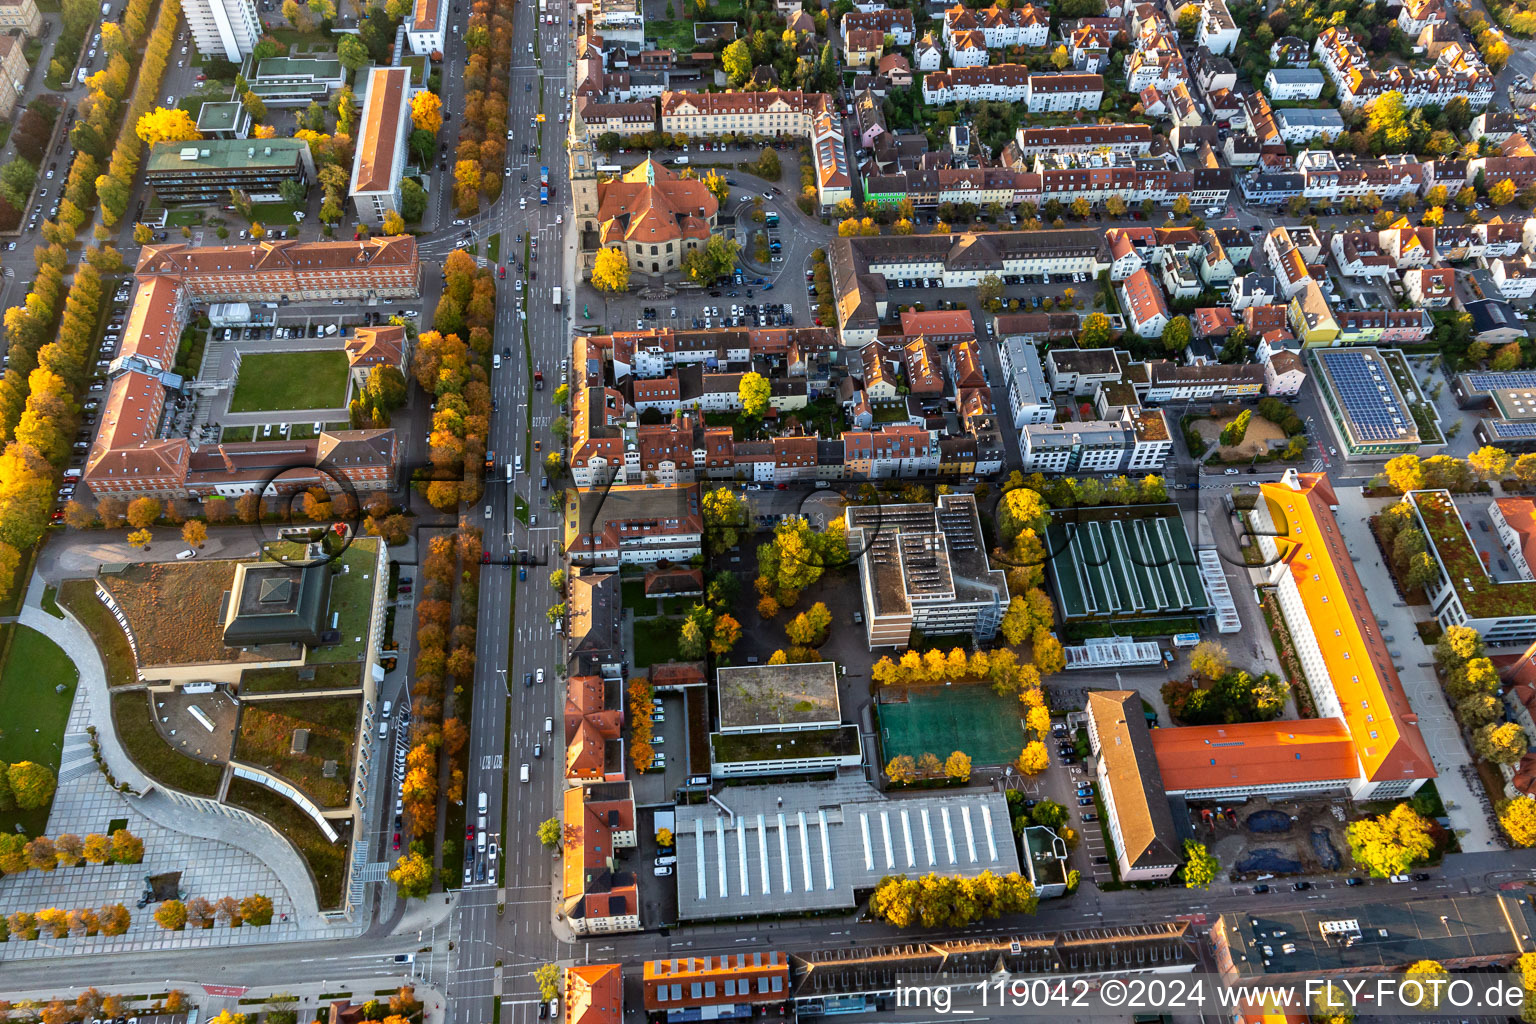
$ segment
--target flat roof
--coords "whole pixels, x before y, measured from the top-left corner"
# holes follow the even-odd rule
[[[240,103],[230,101],[204,103],[199,112],[196,124],[199,131],[208,131],[233,130],[238,126],[243,108]]]
[[[1326,718],[1153,729],[1151,735],[1154,752],[1166,793],[1196,793],[1203,790],[1266,785],[1281,782],[1353,781],[1361,774],[1351,737],[1340,718]]]
[[[157,143],[151,147],[145,170],[150,173],[182,173],[203,170],[270,169],[288,169],[302,161],[302,152],[309,144],[298,139],[204,139],[194,141]]]
[[[758,731],[766,728],[801,727],[841,722],[836,663],[829,661],[810,663],[724,667],[716,670],[721,731],[728,732],[743,730]]]
[[[1070,509],[1053,512],[1046,533],[1049,572],[1065,618],[1177,615],[1208,612],[1212,608],[1178,505],[1169,504]]]
[[[1469,535],[1466,524],[1448,490],[1410,492],[1407,496],[1424,526],[1424,533],[1430,555],[1436,560],[1470,618],[1486,619],[1536,615],[1536,582],[1522,579],[1500,581],[1490,575]],[[1510,527],[1527,543],[1536,529],[1536,507],[1530,499],[1501,499],[1499,507]]]
[[[1004,602],[1008,599],[1005,573],[991,568],[987,555],[974,494],[942,494],[937,505],[924,503],[848,507],[844,515],[849,530],[860,530],[860,538],[850,538],[849,550],[859,551],[860,576],[877,614],[900,614],[910,610],[912,601],[960,600],[962,592],[971,600],[983,588],[998,593]]]
[[[1376,781],[1435,777],[1436,773],[1414,713],[1380,633],[1374,629],[1375,616],[1330,506],[1337,501],[1324,474],[1299,474],[1290,469],[1281,482],[1260,484],[1263,509],[1280,559],[1290,571],[1325,666],[1326,678],[1316,682],[1333,688],[1367,780]]]
[[[1294,974],[1320,975],[1352,970],[1397,969],[1424,958],[1446,963],[1470,958],[1514,960],[1532,948],[1528,936],[1536,932],[1536,916],[1529,898],[1505,893],[1421,897],[1416,899],[1382,902],[1331,901],[1324,907],[1267,912],[1221,914],[1212,935],[1230,950],[1239,977]]]
[[[888,800],[861,779],[841,779],[833,782],[731,787],[707,805],[678,805],[676,830],[678,911],[681,921],[853,908],[858,894],[873,889],[883,877],[894,874],[975,876],[985,871],[1000,875],[1021,870],[1007,805],[1001,793],[980,791]]]
[[[1382,354],[1375,348],[1364,347],[1316,350],[1313,354],[1321,371],[1320,377],[1337,401],[1329,403],[1338,414],[1341,425],[1354,445],[1415,445],[1421,442],[1417,426]]]
[[[327,80],[342,80],[345,76],[344,67],[338,59],[319,57],[270,57],[257,62],[252,84],[263,84],[263,79],[308,77]]]

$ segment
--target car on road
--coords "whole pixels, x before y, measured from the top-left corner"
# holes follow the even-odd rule
[[[1265,894],[1270,892],[1270,887],[1266,884],[1259,884],[1252,887],[1252,892],[1255,894]]]
[[[541,667],[536,670],[535,677],[535,681],[541,685],[544,681],[544,669]]]
[[[1424,872],[1416,872],[1412,874],[1412,880],[1422,882],[1431,880],[1431,875]]]
[[[520,767],[520,782],[527,783],[530,781],[530,767],[528,763],[522,763]]]

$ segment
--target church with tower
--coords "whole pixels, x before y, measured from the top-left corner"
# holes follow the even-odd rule
[[[589,142],[572,138],[569,148],[574,215],[580,238],[583,276],[589,277],[596,252],[602,248],[618,248],[626,252],[632,276],[655,278],[680,270],[685,253],[705,245],[718,225],[719,202],[702,181],[681,176],[650,157],[617,178],[597,173],[597,154]]]

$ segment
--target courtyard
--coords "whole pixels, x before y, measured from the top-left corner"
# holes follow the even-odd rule
[[[229,412],[236,413],[333,409],[346,407],[348,367],[345,353],[339,350],[319,351],[246,353],[241,356],[239,374],[229,405]]]

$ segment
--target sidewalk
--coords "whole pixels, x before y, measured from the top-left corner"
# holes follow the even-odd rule
[[[1439,773],[1435,783],[1459,837],[1464,853],[1503,850],[1486,821],[1481,794],[1473,790],[1460,770],[1473,763],[1432,667],[1433,651],[1420,642],[1415,625],[1417,618],[1429,615],[1427,607],[1395,607],[1395,587],[1369,529],[1368,518],[1397,499],[1367,499],[1359,487],[1337,488],[1339,511],[1337,517],[1376,618],[1386,621],[1385,632],[1395,637],[1404,654],[1397,669],[1405,692],[1418,719],[1419,727]]]
[[[129,830],[145,841],[145,861],[138,865],[106,865],[19,874],[0,879],[0,913],[56,906],[67,908],[121,902],[130,907],[134,922],[125,935],[8,944],[7,959],[236,945],[333,938],[362,933],[363,920],[333,924],[320,914],[307,867],[295,850],[266,827],[242,816],[210,813],[171,797],[143,774],[126,754],[111,725],[111,704],[102,663],[88,632],[71,617],[57,619],[40,607],[41,578],[34,575],[19,622],[51,637],[75,663],[81,680],[65,731],[59,786],[48,824],[48,834],[103,832],[114,818],[127,818]],[[270,926],[167,932],[154,923],[151,908],[134,909],[146,873],[181,870],[183,888],[191,895],[214,900],[260,892],[272,897],[276,916]],[[93,761],[87,726],[95,725],[103,759],[116,778],[144,795],[132,797],[112,789]]]

